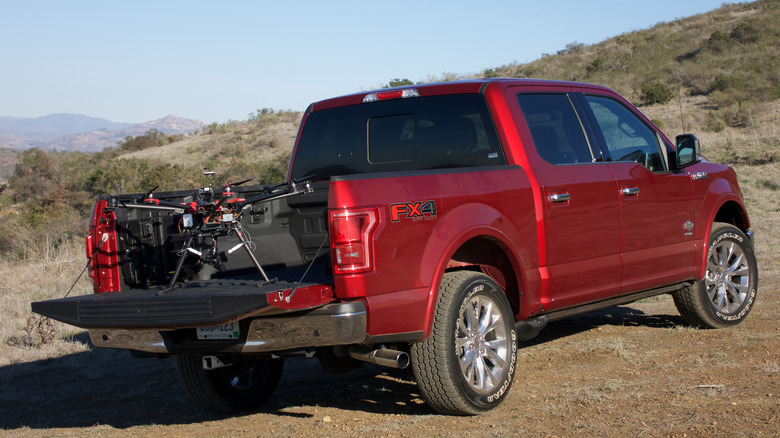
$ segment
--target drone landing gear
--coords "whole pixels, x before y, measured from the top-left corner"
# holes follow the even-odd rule
[[[191,253],[203,259],[203,253],[192,247],[193,238],[199,233],[189,232],[183,244],[180,257],[175,270],[168,287],[157,294],[160,295],[173,290],[178,279],[188,254]],[[228,255],[243,247],[252,262],[266,283],[270,283],[271,281],[250,248],[251,242],[247,237],[245,233],[236,222],[230,227],[239,240],[239,244],[227,251]],[[213,244],[212,256],[208,257],[209,264],[219,269],[218,260],[216,256],[216,244],[217,236],[212,234]]]

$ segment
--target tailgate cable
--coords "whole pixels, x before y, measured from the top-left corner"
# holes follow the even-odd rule
[[[309,264],[301,277],[299,281],[292,290],[289,295],[285,298],[285,302],[289,303],[300,285],[303,281],[308,272],[318,257],[325,243],[330,235],[326,234],[315,255]]]
[[[72,285],[67,292],[63,298],[66,298],[74,288],[80,279],[89,267],[92,262],[98,254],[100,249],[103,245],[109,238],[108,233],[104,233],[101,238],[101,240],[98,246],[94,251],[93,255],[89,258],[86,265]]]

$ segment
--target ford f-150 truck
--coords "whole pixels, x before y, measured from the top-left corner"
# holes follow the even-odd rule
[[[208,409],[230,412],[252,410],[268,399],[280,378],[285,356],[316,357],[328,371],[343,372],[368,362],[400,368],[410,365],[424,399],[438,412],[470,416],[491,409],[505,398],[517,371],[517,343],[533,338],[550,321],[655,295],[671,294],[681,314],[695,327],[726,328],[742,321],[755,303],[758,279],[749,220],[733,169],[701,159],[699,142],[692,134],[679,135],[674,144],[629,102],[605,87],[578,83],[519,79],[487,79],[402,87],[337,97],[312,104],[303,116],[284,184],[273,187],[236,183],[214,188],[99,197],[90,221],[86,247],[95,294],[32,303],[33,311],[88,330],[97,347],[127,349],[140,356],[175,356],[184,384],[195,400]]]

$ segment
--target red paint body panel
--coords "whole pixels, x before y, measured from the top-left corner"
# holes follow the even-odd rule
[[[430,311],[435,300],[439,280],[450,258],[463,243],[474,237],[488,236],[497,240],[507,247],[517,271],[537,264],[536,253],[526,249],[526,245],[536,245],[533,238],[535,227],[533,216],[528,214],[533,205],[532,194],[525,172],[518,167],[497,166],[473,171],[445,171],[422,175],[413,174],[361,179],[341,178],[330,182],[329,209],[379,207],[379,224],[373,234],[373,272],[362,274],[335,276],[335,294],[342,299],[365,298],[369,309],[380,308],[384,311],[369,313],[369,331],[370,335],[423,331],[429,330]],[[433,201],[436,206],[436,217],[410,218],[392,222],[390,205],[415,201]]]

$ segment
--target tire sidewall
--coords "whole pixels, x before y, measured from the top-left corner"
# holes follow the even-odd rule
[[[705,261],[705,273],[706,271],[706,263],[710,258],[715,250],[716,246],[724,242],[732,242],[738,245],[747,259],[749,274],[749,286],[748,295],[737,311],[731,314],[726,314],[717,309],[709,297],[707,288],[703,280],[697,283],[697,292],[709,317],[713,318],[720,325],[730,326],[738,324],[747,316],[752,309],[756,299],[758,276],[757,264],[752,245],[745,234],[736,227],[729,225],[716,225],[713,229],[711,234]]]
[[[493,280],[486,276],[481,276],[465,283],[459,290],[452,309],[452,324],[448,327],[447,336],[449,350],[447,354],[455,359],[450,362],[449,372],[461,390],[461,392],[474,407],[480,410],[491,410],[501,402],[509,391],[516,371],[517,354],[517,336],[514,324],[514,316],[508,303],[501,289]],[[507,359],[508,367],[503,370],[498,384],[490,393],[484,394],[476,392],[465,379],[459,365],[455,343],[457,331],[457,321],[471,299],[479,295],[490,298],[500,309],[509,341]]]

